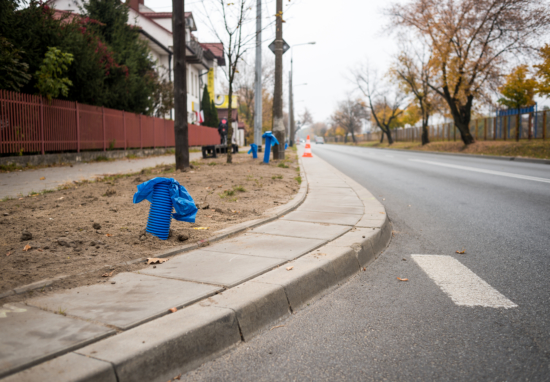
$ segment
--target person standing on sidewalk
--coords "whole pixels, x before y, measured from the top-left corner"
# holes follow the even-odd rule
[[[227,144],[227,134],[228,128],[227,121],[226,119],[222,119],[219,124],[218,129],[219,135],[220,133],[220,142],[223,146],[223,144]]]

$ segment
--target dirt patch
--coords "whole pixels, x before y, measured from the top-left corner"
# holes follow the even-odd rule
[[[140,269],[142,264],[116,266],[122,262],[152,256],[160,251],[210,238],[217,231],[238,223],[258,218],[266,210],[288,202],[299,189],[296,154],[289,150],[287,160],[266,165],[243,154],[233,155],[233,165],[225,164],[225,156],[215,159],[195,161],[193,169],[187,172],[175,172],[174,166],[161,166],[130,175],[108,176],[95,182],[76,182],[65,185],[60,191],[0,202],[0,228],[3,232],[0,242],[0,293],[31,283],[64,275],[70,276],[42,290],[47,291],[107,281],[102,275],[108,271],[114,275],[119,272]],[[172,177],[186,187],[200,208],[194,224],[172,220],[172,234],[166,242],[144,232],[150,204],[146,201],[133,205],[132,200],[138,184],[157,176]],[[23,300],[26,294],[4,298],[2,302]]]

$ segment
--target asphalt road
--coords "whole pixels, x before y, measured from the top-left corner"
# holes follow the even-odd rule
[[[550,166],[546,165],[339,146],[314,146],[313,152],[370,190],[385,206],[393,225],[394,236],[388,249],[367,269],[340,287],[283,322],[284,326],[266,332],[181,378],[190,381],[385,380],[454,381],[550,381]],[[413,258],[414,254],[446,256]],[[407,278],[407,282],[398,281],[396,277]],[[465,254],[454,253],[464,248]]]

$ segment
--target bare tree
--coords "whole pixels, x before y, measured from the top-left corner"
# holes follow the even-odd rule
[[[355,134],[360,132],[363,125],[363,121],[367,119],[369,115],[365,102],[359,99],[355,100],[348,96],[345,100],[339,102],[337,108],[330,118],[331,124],[335,127],[342,127],[346,132],[344,139],[346,143],[348,135],[351,134],[354,143],[358,143],[355,137]]]
[[[391,134],[391,130],[397,119],[403,112],[406,108],[408,103],[407,95],[388,82],[380,79],[369,69],[368,64],[361,67],[354,72],[355,81],[359,89],[367,100],[367,107],[370,111],[371,117],[375,124],[382,131],[381,138],[381,142],[383,142],[384,134],[387,136],[389,145],[393,144],[393,139]]]
[[[431,54],[427,53],[425,47],[416,50],[412,44],[408,44],[396,58],[394,64],[390,70],[392,75],[402,87],[404,91],[413,95],[420,109],[422,133],[421,137],[422,145],[429,144],[428,130],[429,118],[438,108],[441,98],[429,85],[430,81],[433,77],[433,67],[430,66]]]
[[[467,145],[473,143],[474,139],[469,130],[473,101],[497,82],[503,67],[514,54],[528,51],[547,30],[550,20],[547,2],[536,0],[414,0],[406,4],[394,4],[389,10],[392,20],[392,27],[396,25],[415,30],[418,36],[428,44],[433,52],[432,63],[437,70],[437,75],[430,83],[430,87],[443,97],[448,104],[455,124],[461,134],[462,141]]]
[[[231,148],[233,135],[232,116],[233,105],[232,101],[234,81],[238,72],[238,65],[248,49],[255,36],[254,30],[244,31],[248,22],[252,20],[251,15],[251,10],[254,2],[250,0],[234,0],[234,2],[226,2],[223,0],[216,0],[209,3],[212,8],[207,9],[204,0],[202,2],[206,16],[209,21],[212,30],[216,36],[223,44],[227,61],[227,65],[224,69],[228,82],[228,136],[227,163],[232,163],[232,152]],[[223,33],[215,27],[214,15],[217,13],[221,20],[223,27]]]

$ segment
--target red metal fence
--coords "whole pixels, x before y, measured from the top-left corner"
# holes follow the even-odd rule
[[[111,109],[55,99],[49,102],[44,97],[0,90],[0,154],[38,153],[94,150],[171,147],[175,146],[174,135],[174,121],[142,115]],[[217,129],[208,127],[189,124],[189,146],[217,145],[220,141]]]

